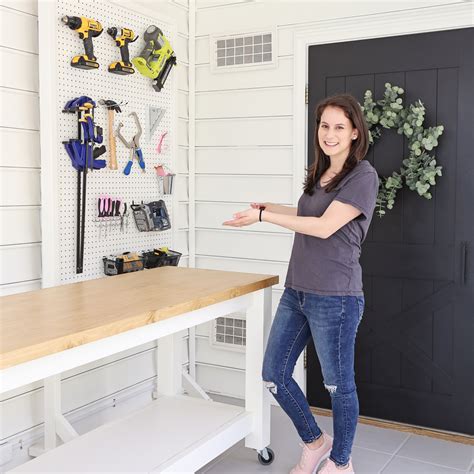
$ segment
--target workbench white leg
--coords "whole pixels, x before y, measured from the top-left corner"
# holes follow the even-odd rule
[[[63,442],[67,442],[79,435],[63,415],[61,409],[61,375],[58,374],[44,379],[44,447],[36,445],[30,447],[29,452],[30,456],[38,456],[44,452],[57,447],[57,435]]]
[[[159,394],[172,396],[183,393],[182,384],[182,369],[181,350],[182,338],[180,334],[172,334],[158,340],[157,357],[157,384]]]
[[[61,386],[60,388],[61,379],[60,375],[55,375],[44,380],[44,450],[54,449],[57,445],[57,436],[55,419],[57,413],[61,411]]]
[[[246,321],[246,345],[245,406],[246,410],[254,414],[253,432],[245,438],[245,447],[261,450],[270,444],[270,406],[271,402],[269,392],[265,389],[261,373],[264,353],[266,346],[271,325],[272,313],[272,288],[268,287],[253,294],[254,300],[252,306],[247,310]]]

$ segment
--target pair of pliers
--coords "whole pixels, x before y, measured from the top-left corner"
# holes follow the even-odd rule
[[[123,123],[120,122],[117,129],[116,134],[125,146],[130,149],[130,157],[128,162],[123,171],[125,175],[129,175],[133,164],[133,159],[136,157],[138,161],[139,165],[143,172],[145,172],[145,162],[144,162],[142,150],[141,150],[139,141],[142,134],[142,128],[138,116],[135,112],[131,112],[129,116],[133,115],[135,120],[138,131],[132,138],[130,142],[125,139],[121,133],[121,128],[123,127]]]

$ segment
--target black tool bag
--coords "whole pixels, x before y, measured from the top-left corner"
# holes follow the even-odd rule
[[[147,205],[149,207],[154,225],[154,230],[162,231],[170,229],[171,225],[168,213],[165,202],[162,200],[151,202]]]
[[[171,224],[165,201],[160,200],[144,204],[137,205],[132,203],[131,207],[138,230],[142,232],[153,231],[163,231],[171,228]]]

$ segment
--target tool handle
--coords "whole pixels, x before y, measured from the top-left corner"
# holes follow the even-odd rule
[[[130,63],[129,49],[128,46],[129,41],[126,38],[124,45],[122,46],[120,46],[120,50],[122,61],[127,65],[131,64]]]
[[[96,57],[94,56],[93,47],[92,36],[88,34],[88,37],[84,38],[83,41],[85,49],[86,55],[87,56],[89,60],[96,61]]]
[[[108,132],[109,144],[109,151],[110,157],[109,164],[109,168],[113,170],[117,170],[118,168],[116,156],[116,139],[114,133],[114,110],[108,108],[108,114],[109,128]]]
[[[129,160],[125,168],[124,169],[123,173],[128,176],[130,174],[133,162],[132,160]]]
[[[141,149],[139,148],[138,147],[135,151],[135,152],[137,156],[139,165],[143,172],[145,172],[145,163],[143,159],[143,154]]]

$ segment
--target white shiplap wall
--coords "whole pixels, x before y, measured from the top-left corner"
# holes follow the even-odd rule
[[[0,131],[1,143],[0,180],[0,294],[4,295],[41,288],[41,230],[40,223],[41,201],[40,177],[41,167],[39,136],[38,31],[38,0],[0,0],[1,27],[0,32],[0,62],[1,66],[0,89]],[[151,392],[152,381],[156,375],[155,343],[145,345],[73,370],[62,375],[63,410],[71,420],[77,420],[93,411],[111,406],[111,400],[127,397],[132,393]],[[188,0],[164,0],[155,2],[143,1],[128,2],[133,10],[156,17],[158,12],[177,24],[177,39],[174,45],[179,64],[173,73],[178,75],[178,161],[177,166],[180,207],[176,250],[183,252],[181,265],[187,266],[188,256],[187,179],[188,161],[188,102],[189,98],[188,77],[189,62],[188,51]],[[20,442],[25,449],[42,434],[41,425],[43,418],[42,395],[42,381],[11,392],[0,394],[0,444],[7,442],[13,445],[14,459],[0,469],[8,469],[25,460],[27,449],[19,450]],[[183,363],[187,362],[186,344],[183,344]],[[94,418],[93,424],[102,422],[102,416]],[[121,5],[128,6],[124,0]]]
[[[259,223],[242,229],[226,228],[220,224],[231,217],[233,212],[248,208],[250,202],[268,201],[296,206],[301,187],[295,177],[295,170],[300,168],[299,177],[304,175],[305,155],[293,164],[293,148],[296,142],[293,133],[295,74],[294,34],[331,21],[335,29],[338,20],[345,21],[352,18],[368,18],[381,13],[401,12],[407,18],[423,15],[424,9],[463,3],[458,1],[430,0],[331,1],[227,0],[197,0],[196,31],[196,107],[195,196],[196,202],[195,221],[196,267],[247,272],[278,274],[281,282],[273,290],[273,308],[275,309],[281,296],[294,234],[280,227]],[[210,36],[264,32],[276,27],[278,66],[252,71],[235,68],[228,72],[213,73],[210,63]],[[197,370],[198,381],[204,388],[243,396],[242,376],[237,376],[234,369],[240,370],[241,364],[236,365],[235,354],[225,350],[203,351],[199,345],[196,356],[198,367],[205,365],[206,373]],[[233,373],[234,384],[229,386],[227,378],[221,381],[222,374],[226,370]],[[217,360],[220,366],[212,368],[209,364]],[[423,29],[430,32],[429,20]],[[441,28],[437,23],[432,29]]]
[[[0,62],[1,66],[0,87],[0,153],[0,295],[40,288],[41,268],[40,182],[39,124],[37,18],[37,6],[35,0],[27,1],[8,2],[1,0],[0,5],[1,24],[0,33]]]

